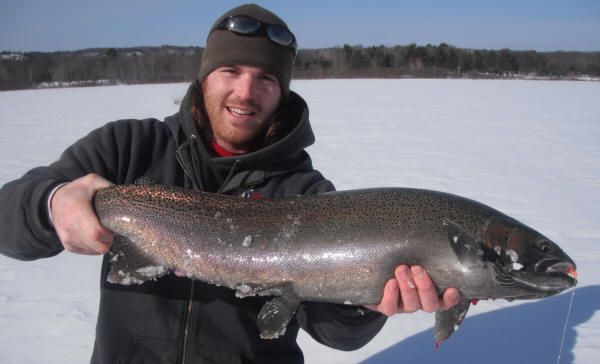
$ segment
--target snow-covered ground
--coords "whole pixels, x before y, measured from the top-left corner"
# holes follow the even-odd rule
[[[543,300],[526,302],[483,302],[472,308],[460,331],[435,351],[432,329],[433,315],[422,313],[394,316],[372,342],[356,352],[339,352],[320,346],[304,333],[298,338],[308,363],[442,363],[556,363],[562,345],[561,363],[596,363],[600,355],[600,258],[600,251],[596,246],[600,239],[600,82],[575,82],[460,80],[325,80],[321,81],[294,81],[291,86],[308,101],[317,142],[310,150],[315,166],[341,189],[386,186],[422,187],[459,194],[491,205],[544,233],[558,244],[578,263],[579,279],[566,332],[565,324],[572,292]],[[63,253],[54,258],[32,262],[21,262],[0,256],[0,363],[86,363],[91,355],[98,298],[100,258]],[[0,185],[22,175],[27,169],[54,161],[64,148],[95,127],[118,118],[164,117],[176,111],[187,84],[120,86],[0,92]]]

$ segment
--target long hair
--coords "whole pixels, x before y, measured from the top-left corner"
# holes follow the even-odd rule
[[[257,150],[273,144],[281,139],[290,132],[294,125],[288,113],[288,100],[282,98],[277,110],[268,122],[262,134],[253,141]],[[191,97],[191,113],[205,141],[210,141],[214,140],[213,131],[204,104],[204,96],[201,84],[197,79],[192,86],[190,97]]]

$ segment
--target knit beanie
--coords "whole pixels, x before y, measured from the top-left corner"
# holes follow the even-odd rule
[[[201,68],[199,72],[198,79],[201,83],[207,75],[217,68],[223,66],[244,65],[257,67],[275,76],[279,81],[283,97],[287,98],[289,91],[289,86],[292,75],[296,51],[293,47],[279,45],[268,38],[264,32],[259,32],[255,34],[243,35],[224,29],[218,29],[213,31],[208,35],[206,47],[203,53]],[[286,24],[275,14],[255,4],[246,4],[230,10],[224,14],[215,22],[214,26],[230,16],[243,15],[254,18],[264,23],[280,25],[289,30]]]

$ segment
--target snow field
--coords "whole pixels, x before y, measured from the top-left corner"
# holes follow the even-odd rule
[[[577,82],[473,80],[322,80],[292,82],[292,88],[307,100],[317,143],[308,150],[315,166],[340,189],[389,186],[426,188],[451,192],[486,203],[535,228],[560,245],[578,264],[579,279],[560,363],[595,363],[600,354],[600,299],[600,251],[595,247],[600,237],[600,102],[600,82]],[[433,315],[422,313],[396,316],[390,319],[380,334],[362,349],[347,353],[328,349],[301,333],[299,341],[308,363],[394,363],[398,362],[427,363],[443,360],[450,363],[481,362],[492,363],[519,362],[542,363],[557,361],[571,292],[543,300],[527,302],[482,302],[472,308],[460,330],[436,351],[432,333]],[[0,363],[88,363],[92,348],[97,310],[100,258],[61,253],[58,257],[23,263],[0,255]],[[63,149],[93,129],[118,118],[162,118],[175,112],[188,84],[138,85],[0,92],[0,183],[4,184],[33,167],[56,161]]]

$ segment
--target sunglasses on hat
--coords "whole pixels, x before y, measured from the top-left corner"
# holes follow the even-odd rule
[[[224,29],[242,35],[248,35],[255,34],[262,30],[263,30],[269,39],[275,43],[282,46],[290,47],[296,50],[297,46],[294,35],[286,27],[279,25],[265,23],[249,16],[242,15],[228,16],[220,22],[214,25],[209,34],[215,30]]]

